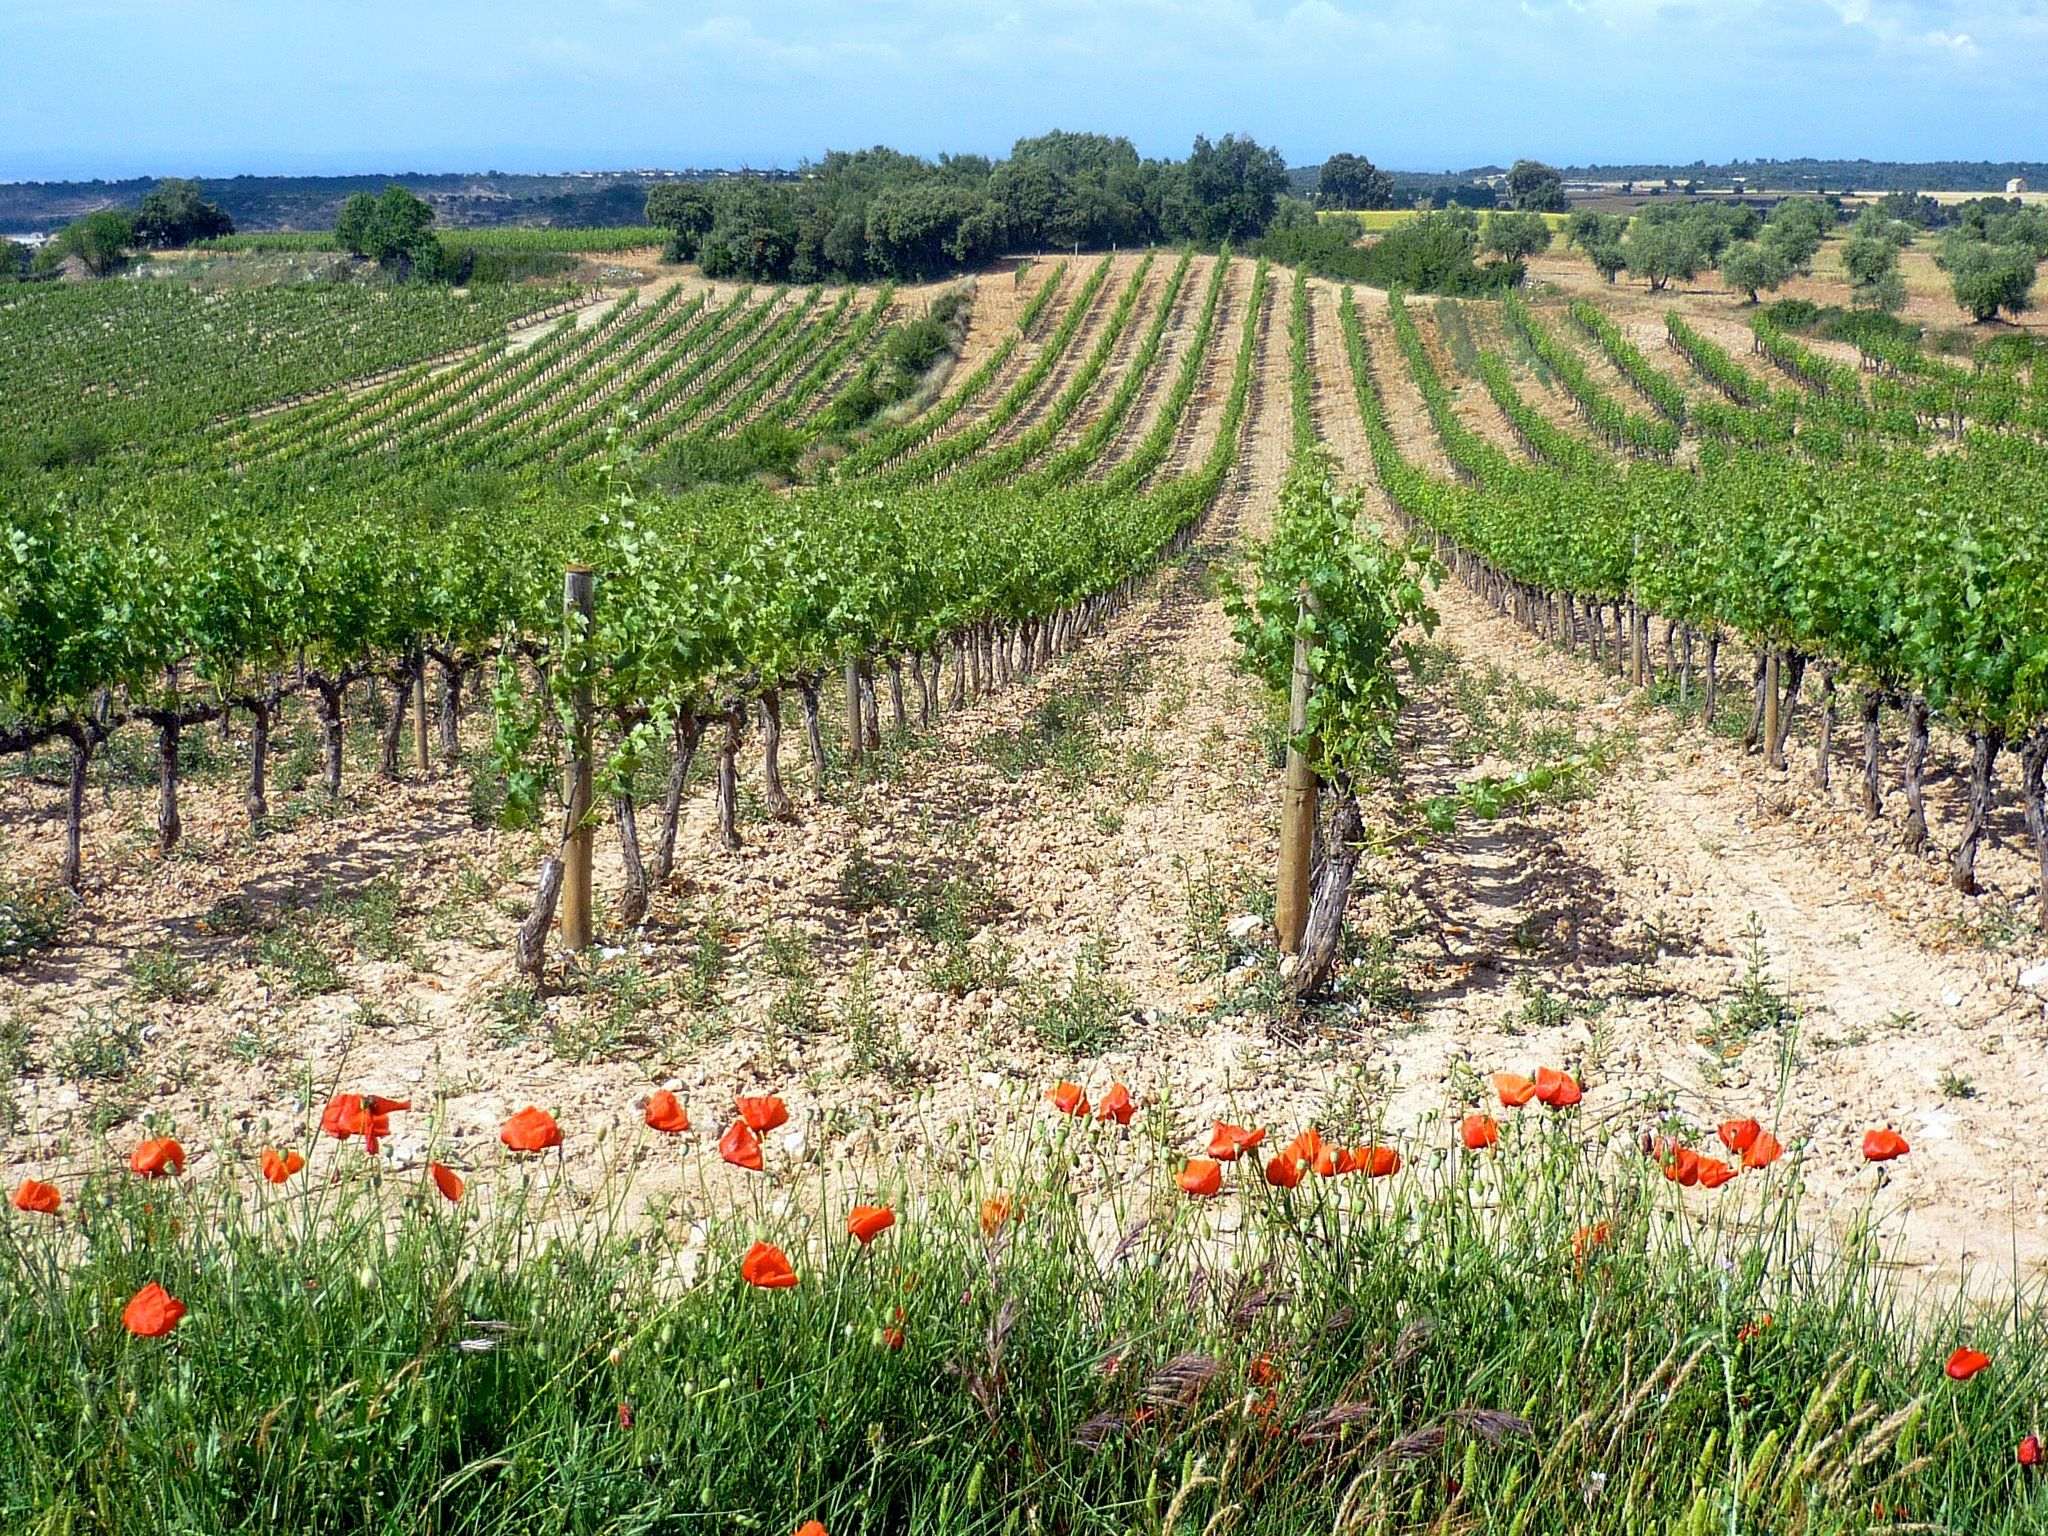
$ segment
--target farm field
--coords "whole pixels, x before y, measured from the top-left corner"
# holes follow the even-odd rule
[[[253,1491],[311,1530],[332,1496],[436,1511],[437,1529],[651,1529],[695,1517],[861,1529],[2036,1530],[2048,1509],[2014,1457],[2048,1382],[2036,1291],[2048,1253],[2048,1204],[2026,1151],[2048,1133],[2048,845],[2040,787],[2048,740],[2048,378],[1973,374],[1778,332],[1709,282],[1651,295],[1552,254],[1505,303],[1354,291],[1240,255],[1158,249],[1010,262],[958,284],[749,287],[647,262],[631,282],[373,301],[103,284],[0,301],[9,354],[0,670],[0,1172],[62,1195],[0,1223],[0,1398],[16,1403],[0,1514],[151,1508],[164,1529],[224,1529]],[[1324,642],[1325,850],[1356,791],[1358,867],[1330,985],[1301,1000],[1275,940],[1287,702],[1245,660],[1291,644],[1297,581],[1354,624]],[[595,943],[572,956],[526,919],[554,905],[578,732],[590,732]],[[111,1411],[170,1378],[103,1320],[148,1280],[184,1300],[180,1390]],[[948,340],[895,401],[847,422],[920,320]],[[595,568],[590,621],[563,627],[569,566]],[[137,1143],[176,1137],[176,1179],[139,1179]],[[1786,295],[1841,302],[1827,252]],[[112,362],[112,335],[148,337],[145,367]],[[852,1206],[889,1207],[888,1230],[848,1231]],[[1907,314],[1955,324],[1923,283]]]

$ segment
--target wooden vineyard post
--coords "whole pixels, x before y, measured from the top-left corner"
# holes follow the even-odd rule
[[[1780,679],[1780,652],[1774,644],[1767,650],[1763,685],[1764,696],[1763,744],[1767,767],[1775,768],[1780,765],[1776,757],[1781,704],[1779,691]]]
[[[592,866],[594,831],[590,816],[594,790],[592,751],[592,694],[587,682],[578,684],[573,697],[574,731],[565,771],[564,787],[566,834],[562,853],[565,867],[561,904],[561,928],[564,946],[573,952],[588,948],[592,942]],[[563,608],[565,634],[579,640],[588,634],[594,614],[594,574],[588,567],[572,566],[565,573]]]
[[[845,664],[845,707],[848,763],[850,767],[858,765],[863,755],[864,726],[862,708],[860,663],[858,658],[850,657]]]
[[[413,683],[414,706],[413,710],[417,768],[423,778],[431,775],[431,761],[428,728],[426,657],[422,650],[415,672]]]
[[[1306,732],[1310,684],[1310,645],[1306,622],[1314,610],[1312,600],[1304,587],[1295,639],[1288,722],[1290,738],[1286,764],[1279,859],[1275,897],[1275,928],[1281,953],[1299,954],[1307,925],[1310,891],[1310,868],[1317,800],[1314,772],[1301,740]]]

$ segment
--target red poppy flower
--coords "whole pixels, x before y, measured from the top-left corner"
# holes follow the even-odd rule
[[[1351,1170],[1348,1163],[1348,1155],[1344,1149],[1323,1145],[1318,1147],[1312,1160],[1314,1170],[1320,1177],[1329,1178]]]
[[[139,1175],[151,1178],[181,1173],[186,1161],[186,1155],[182,1146],[174,1137],[148,1138],[139,1143],[131,1157],[131,1170]]]
[[[829,1536],[823,1523],[814,1519],[806,1522],[796,1530],[793,1536]]]
[[[428,1166],[429,1175],[441,1195],[450,1203],[460,1202],[465,1190],[465,1183],[454,1170],[438,1162],[430,1162]]]
[[[61,1191],[54,1184],[25,1177],[11,1196],[11,1203],[22,1212],[50,1215],[58,1213],[62,1203]]]
[[[764,1164],[759,1139],[744,1121],[735,1121],[718,1141],[719,1155],[729,1164],[752,1171],[763,1171]]]
[[[1121,1083],[1114,1083],[1098,1104],[1096,1113],[1099,1120],[1112,1121],[1121,1126],[1128,1126],[1135,1112],[1135,1102],[1127,1087]]]
[[[1764,1313],[1756,1320],[1742,1325],[1737,1334],[1738,1342],[1750,1342],[1761,1336],[1763,1332],[1773,1326],[1774,1320],[1772,1314]]]
[[[1269,1185],[1292,1190],[1299,1184],[1303,1175],[1302,1164],[1282,1151],[1268,1160],[1264,1168],[1264,1175]]]
[[[1569,1073],[1541,1066],[1536,1073],[1534,1088],[1536,1098],[1550,1108],[1560,1109],[1579,1104],[1583,1095],[1579,1083]]]
[[[1495,1146],[1499,1140],[1500,1133],[1498,1124],[1491,1116],[1481,1112],[1473,1112],[1465,1115],[1460,1123],[1460,1140],[1467,1150],[1479,1150]]]
[[[1178,1179],[1179,1187],[1189,1195],[1202,1198],[1212,1197],[1220,1193],[1222,1186],[1221,1164],[1216,1160],[1204,1158],[1189,1159]]]
[[[870,1243],[884,1231],[894,1225],[895,1217],[891,1208],[881,1206],[858,1205],[852,1209],[848,1222],[848,1232],[864,1246]]]
[[[1718,1188],[1738,1177],[1738,1170],[1721,1159],[1701,1155],[1697,1160],[1697,1179],[1700,1186],[1711,1190]]]
[[[2030,1433],[2019,1442],[2016,1451],[2016,1458],[2019,1464],[2025,1467],[2033,1467],[2041,1464],[2043,1457],[2043,1445],[2038,1435]]]
[[[1777,1161],[1782,1155],[1783,1149],[1778,1140],[1769,1132],[1762,1132],[1742,1155],[1742,1164],[1745,1169],[1762,1169]]]
[[[633,1426],[634,1418],[632,1407],[629,1402],[622,1400],[617,1405],[617,1420],[619,1427],[622,1431],[630,1430]]]
[[[892,1352],[899,1352],[905,1347],[906,1335],[900,1327],[888,1326],[881,1331],[881,1341],[884,1347]]]
[[[1253,1150],[1263,1142],[1266,1133],[1265,1128],[1247,1128],[1220,1121],[1215,1121],[1207,1149],[1208,1156],[1218,1161],[1233,1161],[1242,1153]]]
[[[798,1277],[786,1255],[779,1248],[764,1242],[755,1242],[743,1258],[741,1269],[742,1278],[749,1285],[764,1289],[781,1289],[794,1287],[798,1282]]]
[[[680,1134],[691,1129],[688,1114],[674,1093],[666,1089],[658,1089],[649,1096],[642,1116],[647,1126],[666,1134]]]
[[[739,1096],[736,1101],[739,1118],[753,1131],[764,1134],[787,1123],[789,1114],[786,1104],[779,1096]]]
[[[1324,1151],[1324,1143],[1318,1130],[1312,1127],[1298,1134],[1284,1150],[1284,1155],[1304,1165],[1313,1165]]]
[[[1045,1096],[1060,1113],[1077,1117],[1086,1116],[1089,1111],[1089,1104],[1084,1091],[1079,1085],[1071,1082],[1060,1081]]]
[[[273,1184],[283,1184],[305,1167],[305,1159],[297,1150],[281,1153],[275,1148],[265,1147],[260,1154],[260,1165],[263,1178]]]
[[[1491,1075],[1491,1084],[1503,1106],[1514,1108],[1524,1106],[1536,1096],[1536,1084],[1531,1080],[1514,1073],[1498,1072]]]
[[[150,1282],[141,1288],[124,1307],[122,1315],[123,1326],[132,1334],[146,1338],[160,1338],[171,1332],[187,1313],[186,1305],[170,1295],[157,1282]]]
[[[1901,1135],[1887,1128],[1868,1131],[1862,1140],[1862,1154],[1868,1162],[1886,1162],[1906,1155],[1910,1150],[1910,1145]]]
[[[1729,1119],[1721,1123],[1717,1131],[1718,1137],[1729,1150],[1738,1157],[1748,1152],[1762,1134],[1762,1126],[1754,1119]]]
[[[515,1152],[538,1153],[562,1146],[563,1135],[552,1115],[536,1107],[528,1106],[510,1117],[501,1127],[500,1141]]]
[[[1694,1187],[1700,1180],[1700,1159],[1698,1154],[1690,1148],[1673,1146],[1665,1149],[1659,1159],[1666,1178],[1685,1187]]]
[[[1011,1197],[1003,1194],[983,1199],[979,1209],[979,1226],[985,1236],[992,1236],[1014,1215],[1015,1205]]]
[[[342,1140],[362,1135],[368,1155],[377,1155],[380,1139],[390,1135],[390,1114],[410,1109],[410,1101],[384,1098],[376,1095],[340,1094],[331,1098],[323,1111],[321,1123],[323,1133]]]
[[[1609,1222],[1601,1221],[1578,1229],[1573,1235],[1572,1246],[1575,1259],[1583,1260],[1595,1249],[1606,1245],[1611,1240],[1611,1228]]]
[[[1369,1178],[1387,1177],[1397,1173],[1402,1165],[1402,1160],[1398,1151],[1390,1147],[1375,1145],[1353,1150],[1353,1169],[1363,1172]]]
[[[1963,1347],[1953,1351],[1945,1367],[1946,1375],[1957,1381],[1966,1381],[1991,1365],[1992,1361],[1988,1355],[1973,1348]]]

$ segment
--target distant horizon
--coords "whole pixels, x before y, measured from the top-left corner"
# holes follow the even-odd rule
[[[126,180],[145,175],[338,175],[355,166],[599,166],[677,162],[787,170],[827,146],[891,145],[910,153],[1003,153],[1015,139],[1059,125],[1124,135],[1147,157],[1184,157],[1196,133],[1248,132],[1301,167],[1348,150],[1389,168],[1462,167],[1529,157],[1569,166],[1687,161],[1739,137],[1746,153],[1922,162],[2048,157],[2048,8],[2034,0],[1389,0],[1045,0],[1027,14],[1010,0],[897,0],[846,7],[813,0],[720,0],[684,12],[649,0],[596,0],[572,14],[538,0],[361,0],[346,9],[225,0],[73,0],[59,7],[10,2],[10,90],[0,102],[0,180]]]
[[[423,165],[335,168],[210,170],[181,167],[113,174],[0,177],[0,187],[111,185],[178,178],[212,181],[243,179],[336,179],[476,177],[493,176],[547,178],[703,174],[707,173],[795,175],[828,153],[855,151],[856,145],[835,146],[787,164],[766,162],[648,161],[544,167],[494,164],[432,167]],[[1913,168],[1963,165],[2048,167],[2048,148],[2039,156],[1963,156],[1916,158],[1858,155],[1796,154],[1677,160],[1543,161],[1564,173],[1652,169],[1676,172],[1819,162]],[[1397,164],[1374,160],[1380,169],[1399,176],[1439,177],[1503,171],[1520,158],[1544,159],[1517,155],[1453,165]],[[1291,171],[1319,170],[1328,155],[1308,160],[1288,159]],[[1012,146],[1006,143],[999,151],[955,150],[944,153],[988,154],[993,159],[1005,158]],[[1149,159],[1184,159],[1185,151],[1171,155],[1144,155]]]

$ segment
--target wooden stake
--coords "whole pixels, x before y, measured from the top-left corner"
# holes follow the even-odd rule
[[[414,731],[416,751],[416,765],[422,778],[430,776],[431,768],[427,699],[427,659],[423,652],[419,659],[413,682],[414,696]]]
[[[1767,652],[1765,661],[1763,743],[1768,767],[1777,767],[1776,755],[1781,702],[1779,692],[1780,670],[1780,653],[1774,645]]]
[[[860,665],[857,658],[849,658],[845,665],[845,714],[848,762],[850,766],[858,764],[862,758],[864,737],[860,681]]]
[[[1305,586],[1300,593],[1300,616],[1296,632],[1290,692],[1289,735],[1275,904],[1275,926],[1281,952],[1299,954],[1307,925],[1310,894],[1310,868],[1317,799],[1315,779],[1309,757],[1300,744],[1307,728],[1310,679],[1308,619],[1315,609]]]
[[[564,945],[573,952],[589,948],[593,937],[592,861],[595,830],[590,821],[594,789],[592,750],[593,699],[588,684],[578,686],[573,699],[574,731],[566,764],[564,790],[566,828],[563,846],[564,880],[561,896],[561,928]],[[579,637],[587,634],[594,616],[595,577],[589,567],[571,566],[565,573],[563,608],[565,636]]]

